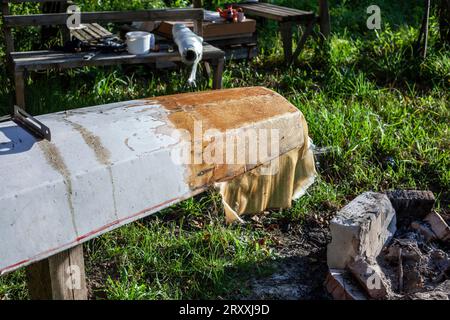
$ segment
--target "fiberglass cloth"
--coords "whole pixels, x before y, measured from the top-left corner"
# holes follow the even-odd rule
[[[273,209],[290,208],[293,200],[297,199],[304,195],[308,187],[314,182],[316,174],[313,151],[312,152],[306,121],[303,116],[301,118],[304,137],[304,144],[281,155],[272,161],[236,177],[229,181],[222,182],[217,184],[221,194],[227,222],[230,223],[237,220],[242,221],[239,216],[245,214],[256,214],[264,211],[267,209]]]

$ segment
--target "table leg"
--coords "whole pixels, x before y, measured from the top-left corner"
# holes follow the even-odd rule
[[[292,63],[298,56],[303,48],[306,42],[308,37],[309,37],[313,30],[315,22],[314,20],[311,20],[307,25],[305,30],[299,42],[290,62]]]
[[[222,89],[223,85],[223,76],[224,62],[224,58],[220,58],[213,62],[214,73],[213,74],[213,89]]]
[[[210,79],[212,75],[211,65],[210,62],[206,61],[204,61],[204,65],[205,71],[207,78],[208,79]]]
[[[24,109],[25,109],[25,89],[24,72],[22,71],[15,71],[14,74],[15,89],[16,101],[16,105]]]
[[[29,292],[31,299],[42,300],[87,300],[87,295],[86,280],[83,253],[83,246],[81,244],[43,260],[35,263],[27,267],[27,280]]]
[[[289,22],[281,22],[280,25],[280,31],[282,39],[284,50],[285,61],[288,62],[292,60],[292,52],[293,48],[292,39],[292,26],[293,26],[292,22],[288,21]]]

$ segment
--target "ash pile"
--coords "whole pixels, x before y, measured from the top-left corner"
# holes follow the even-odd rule
[[[367,192],[360,195],[340,210],[330,223],[332,240],[327,249],[327,261],[329,272],[325,281],[326,288],[335,300],[393,299],[450,300],[450,215],[434,211],[435,197],[431,191],[397,190],[384,193]]]

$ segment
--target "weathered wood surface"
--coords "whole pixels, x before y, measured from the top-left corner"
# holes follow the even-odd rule
[[[53,13],[15,16],[9,14],[8,2],[2,3],[3,29],[7,46],[7,59],[11,61],[10,65],[14,75],[16,94],[16,104],[25,109],[24,71],[31,71],[53,69],[64,69],[88,66],[104,66],[124,64],[135,64],[159,62],[180,62],[181,58],[178,52],[152,52],[148,54],[138,56],[127,53],[95,53],[94,58],[84,59],[87,53],[69,53],[45,50],[28,52],[14,52],[14,44],[10,28],[19,27],[57,25],[65,25],[70,13]],[[77,39],[88,41],[112,35],[109,31],[100,26],[97,22],[119,22],[161,20],[194,20],[194,30],[202,36],[202,22],[204,13],[203,9],[172,9],[129,11],[121,12],[113,11],[81,13],[81,22],[88,27],[70,31]],[[203,55],[203,60],[219,60],[215,62],[219,70],[223,69],[222,64],[218,61],[226,56],[223,51],[205,43]],[[214,89],[221,88],[222,74],[215,72],[213,81]],[[221,87],[216,87],[219,83]]]
[[[244,35],[233,37],[215,37],[208,39],[208,42],[217,47],[223,47],[237,45],[245,45],[250,44],[257,45],[257,38],[256,34],[242,34]]]
[[[5,39],[6,48],[6,52],[7,54],[14,51],[14,43],[12,35],[11,28],[8,27],[3,25],[2,29]],[[10,14],[9,6],[7,2],[3,2],[1,3],[2,9],[2,17],[3,17]]]
[[[289,21],[285,22],[280,23],[279,27],[283,44],[285,61],[291,61],[293,57],[293,52],[292,54],[293,46],[293,23]]]
[[[15,52],[11,54],[12,59],[16,70],[44,70],[53,68],[58,69],[72,68],[84,66],[99,66],[125,64],[136,64],[149,63],[159,61],[182,61],[178,51],[170,52],[153,52],[143,55],[134,55],[127,52],[115,53],[100,53],[89,60],[82,59],[88,53],[69,53],[54,51],[42,50],[44,51],[19,52]],[[208,60],[219,59],[224,57],[223,51],[208,44],[203,45],[203,60]]]
[[[280,6],[267,3],[235,3],[234,5],[242,8],[246,14],[253,15],[281,22],[290,21],[308,21],[314,18],[314,13],[310,11],[306,11],[285,7]]]
[[[173,135],[178,130],[188,130],[193,138],[194,119],[202,122],[203,130],[199,135],[210,129],[217,129],[222,140],[233,129],[279,129],[279,153],[272,152],[265,159],[258,159],[263,163],[302,145],[304,140],[300,111],[277,93],[261,87],[191,93],[124,102],[44,115],[35,117],[49,127],[52,133],[52,141],[38,140],[12,122],[0,122],[0,169],[2,176],[0,183],[0,275],[64,251],[99,235],[146,216],[205,190],[218,181],[224,181],[254,168],[259,164],[240,163],[229,165],[225,164],[205,163],[198,165],[181,164],[174,161],[173,155],[191,141],[182,135]]]
[[[204,12],[203,9],[193,8],[186,8],[182,9],[160,9],[129,11],[114,11],[92,12],[84,12],[80,13],[81,21],[83,23],[93,23],[108,22],[115,23],[119,22],[140,21],[176,20],[196,20],[203,19]],[[8,15],[4,16],[4,25],[7,27],[21,27],[47,25],[65,25],[69,16],[72,15],[69,13],[55,13],[51,14],[13,15]]]
[[[53,69],[59,70],[87,66],[105,66],[127,64],[141,64],[161,62],[181,62],[181,58],[178,51],[170,52],[151,52],[145,55],[134,55],[127,52],[117,53],[99,53],[89,60],[82,58],[88,53],[69,53],[47,50],[40,51],[20,52],[12,52],[10,55],[14,70],[14,75],[16,99],[16,104],[22,108],[26,108],[25,95],[25,84],[24,73],[27,71],[33,71]],[[226,55],[222,50],[204,42],[203,51],[203,61],[210,61],[215,67],[215,71],[213,74],[213,89],[222,89],[223,60]]]
[[[87,300],[87,295],[86,278],[83,253],[83,245],[81,244],[74,247],[54,255],[46,259],[33,263],[27,267],[27,282],[30,298],[34,300]]]
[[[221,37],[222,38],[242,37],[246,35],[255,33],[256,29],[256,21],[252,19],[246,19],[244,22],[238,23],[214,22],[215,23],[207,21],[202,23],[203,37],[208,42],[212,39]],[[165,38],[172,39],[172,27],[179,21],[163,21],[158,27],[155,31],[155,33],[159,34],[165,37]],[[190,21],[183,24],[192,29],[193,25]]]
[[[428,45],[429,22],[430,13],[431,1],[432,0],[425,0],[424,3],[425,7],[424,8],[424,12],[422,20],[421,28],[419,34],[416,44],[416,50],[417,54],[421,56],[424,60],[426,58]]]
[[[15,100],[17,105],[21,107],[25,106],[25,86],[24,71],[22,70],[17,70],[14,72],[14,76],[15,94],[16,98]]]
[[[297,47],[293,55],[292,54],[292,59],[298,56],[303,48],[308,38],[311,34],[313,30],[315,22],[312,20],[310,21],[309,21],[304,32],[297,45]]]
[[[93,23],[91,24],[83,24],[83,28],[72,30],[70,30],[71,35],[76,38],[82,41],[94,42],[102,38],[106,37],[113,36],[113,34],[98,24],[97,23]]]
[[[322,35],[326,38],[330,35],[331,31],[331,27],[329,9],[328,1],[326,0],[319,0],[319,19],[320,31]]]
[[[235,3],[234,5],[242,8],[246,14],[273,20],[278,21],[279,25],[279,29],[283,44],[285,62],[292,63],[294,60],[300,53],[307,39],[312,32],[316,19],[314,12],[295,9],[261,2],[257,3],[247,3]],[[306,28],[294,53],[293,51],[293,29],[299,24],[306,24]],[[329,11],[324,11],[323,1],[320,1],[322,15],[324,18]],[[325,28],[324,32],[329,32],[326,30],[327,24],[319,18],[319,21],[324,22],[323,28]]]

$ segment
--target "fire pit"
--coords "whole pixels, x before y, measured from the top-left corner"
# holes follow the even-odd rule
[[[450,300],[450,236],[450,215],[440,214],[433,209],[435,200],[432,192],[426,191],[407,190],[409,191],[391,191],[384,193],[366,192],[356,198],[336,214],[330,225],[332,240],[328,246],[327,257],[329,272],[325,282],[325,286],[334,299],[347,300],[382,299],[417,299]]]

